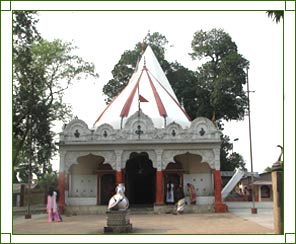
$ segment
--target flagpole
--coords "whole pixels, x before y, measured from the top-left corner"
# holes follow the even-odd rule
[[[138,112],[140,112],[140,97],[139,86],[139,82],[138,84],[138,88],[137,86],[138,90]],[[139,116],[139,113],[138,114]]]
[[[138,84],[138,88],[137,86],[138,92],[138,124],[139,130],[140,130],[140,97],[139,86],[139,82]],[[140,131],[139,131],[138,135],[138,139],[140,139],[140,133],[141,135]]]

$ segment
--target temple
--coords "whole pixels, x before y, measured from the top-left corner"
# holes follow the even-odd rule
[[[120,183],[124,183],[126,188],[126,195],[130,202],[130,206],[150,206],[157,212],[165,211],[167,188],[169,183],[173,183],[175,191],[178,187],[187,194],[187,182],[195,187],[197,196],[196,201],[191,208],[198,211],[211,209],[216,212],[226,212],[226,206],[222,203],[221,192],[220,155],[221,133],[209,119],[203,117],[199,117],[191,121],[175,94],[150,46],[147,46],[128,84],[100,114],[90,130],[84,121],[76,118],[65,125],[60,135],[59,151],[60,155],[59,189],[61,194],[60,205],[62,209],[78,208],[84,206],[95,209],[101,206],[106,207],[110,198],[114,193],[115,186]]]

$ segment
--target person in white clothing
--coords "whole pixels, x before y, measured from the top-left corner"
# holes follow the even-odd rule
[[[167,185],[166,198],[166,202],[169,204],[173,204],[174,202],[174,185],[170,180],[169,183]]]

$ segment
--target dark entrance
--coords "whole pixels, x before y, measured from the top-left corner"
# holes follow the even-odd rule
[[[125,178],[126,186],[126,195],[128,198],[131,205],[135,205],[144,204],[149,205],[155,203],[155,176],[156,170],[153,166],[152,162],[149,158],[148,154],[144,152],[140,153],[131,153],[130,158],[126,164],[126,180]]]
[[[114,174],[104,174],[106,175],[102,175],[101,180],[101,184],[99,189],[101,190],[101,196],[100,194],[101,201],[101,205],[108,205],[108,203],[110,199],[115,193],[115,178]]]

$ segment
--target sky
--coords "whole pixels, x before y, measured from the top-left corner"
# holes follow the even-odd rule
[[[264,11],[256,12],[252,11],[236,12],[223,11],[219,12],[207,11],[177,12],[132,12],[128,11],[120,12],[65,12],[40,12],[37,28],[43,37],[49,40],[60,39],[74,43],[78,48],[77,53],[87,61],[93,62],[100,77],[96,79],[92,78],[78,82],[71,87],[66,94],[65,101],[72,106],[74,115],[86,122],[90,128],[105,106],[102,88],[112,77],[111,72],[125,50],[133,49],[136,43],[142,41],[147,33],[159,32],[165,36],[169,42],[166,53],[166,60],[171,61],[177,61],[189,69],[194,70],[200,65],[200,61],[191,59],[188,53],[192,52],[191,43],[195,32],[201,30],[208,31],[214,28],[222,29],[231,36],[233,41],[237,44],[238,52],[250,61],[249,78],[250,92],[251,124],[253,171],[261,173],[267,166],[271,167],[280,154],[280,150],[275,146],[283,144],[283,41],[282,34],[284,25],[273,22]],[[249,137],[249,126],[247,115],[243,121],[225,122],[225,128],[224,133],[229,136],[231,141],[238,138],[234,143],[234,151],[240,153],[246,161],[246,167],[251,171]],[[61,132],[61,123],[55,127],[56,132]],[[59,167],[55,160],[54,167]]]

